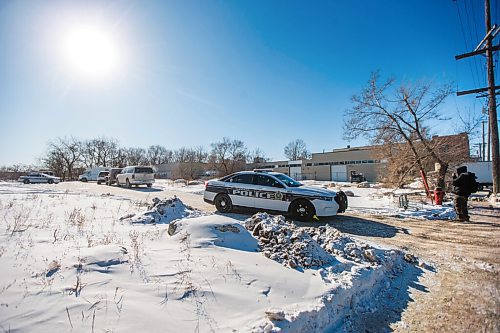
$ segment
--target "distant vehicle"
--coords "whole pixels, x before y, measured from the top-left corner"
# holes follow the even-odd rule
[[[106,178],[109,174],[109,171],[100,171],[97,177],[97,184],[99,185],[106,182]]]
[[[222,213],[229,213],[235,206],[242,207],[256,208],[271,211],[287,212],[300,221],[310,221],[316,216],[332,216],[345,211],[348,205],[347,196],[341,191],[337,192],[320,188],[306,186],[284,174],[275,172],[253,171],[242,171],[227,176],[221,179],[206,182],[204,201],[215,205],[217,210]]]
[[[23,184],[37,183],[41,183],[56,184],[60,182],[60,178],[42,173],[29,173],[28,175],[19,177],[18,181],[25,183]]]
[[[37,172],[41,173],[51,176],[55,176],[55,173],[53,171],[49,170],[40,170]]]
[[[79,175],[78,180],[84,182],[93,181],[97,181],[97,178],[100,172],[108,170],[110,168],[104,167],[94,167],[96,168],[91,168],[86,170],[83,174]]]
[[[477,162],[471,162],[462,164],[461,166],[466,166],[468,172],[473,172],[476,176],[476,180],[480,185],[485,187],[493,185],[492,176],[492,161],[479,161]]]
[[[361,173],[357,173],[356,171],[352,171],[350,177],[350,182],[353,183],[360,183],[366,181],[366,180],[365,176]]]
[[[109,174],[106,177],[105,181],[108,186],[110,186],[117,182],[117,177],[116,177],[122,170],[122,168],[113,168],[109,170]]]
[[[154,177],[154,172],[152,167],[137,166],[128,166],[123,169],[116,177],[118,186],[125,185],[128,189],[134,185],[136,186],[141,185],[146,185],[147,187],[151,187],[155,180]]]

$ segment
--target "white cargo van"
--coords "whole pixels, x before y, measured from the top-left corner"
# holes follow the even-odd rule
[[[92,181],[97,181],[97,178],[100,172],[109,170],[109,168],[107,167],[93,167],[95,168],[90,168],[86,170],[83,174],[79,175],[78,179],[83,182]]]

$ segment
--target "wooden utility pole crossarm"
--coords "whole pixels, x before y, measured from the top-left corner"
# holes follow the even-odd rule
[[[458,60],[469,57],[485,53],[487,52],[487,49],[482,49],[475,51],[466,53],[459,55],[455,56],[455,59]],[[499,44],[492,47],[492,51],[496,51],[500,50],[500,44]]]
[[[490,87],[483,87],[485,88],[481,88],[464,91],[459,91],[457,92],[457,96],[461,96],[464,95],[477,93],[486,92],[490,90]],[[496,86],[492,88],[495,89],[493,90],[500,89],[500,86]],[[487,96],[489,96],[488,94]]]

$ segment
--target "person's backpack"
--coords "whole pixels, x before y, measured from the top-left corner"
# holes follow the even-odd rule
[[[476,177],[475,173],[471,172],[469,172],[469,176],[470,186],[469,185],[470,191],[471,193],[475,193],[481,190],[481,186],[476,180],[477,177]]]

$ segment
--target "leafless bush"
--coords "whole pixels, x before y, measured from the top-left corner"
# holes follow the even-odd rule
[[[30,211],[28,211],[23,210],[15,213],[13,217],[12,224],[8,224],[7,227],[7,231],[11,231],[11,236],[15,233],[19,232],[23,232],[27,230],[30,225],[28,225],[28,220],[30,215]]]
[[[86,218],[84,214],[81,209],[77,208],[74,208],[71,212],[67,213],[66,214],[66,218],[69,224],[76,226],[81,232],[86,222]]]
[[[52,213],[48,213],[48,214],[42,217],[41,226],[42,228],[46,228],[50,227],[54,219],[54,215]]]

